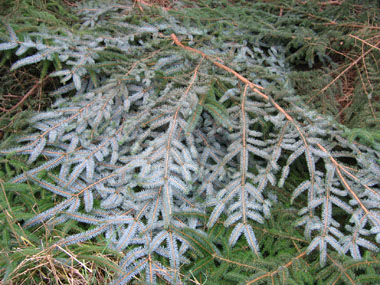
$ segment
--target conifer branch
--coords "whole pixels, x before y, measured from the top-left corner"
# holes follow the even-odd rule
[[[254,17],[269,18],[268,22],[254,27],[241,20],[232,29],[229,16],[217,21],[202,16],[210,8],[198,9],[195,16],[191,10],[160,11],[159,17],[134,17],[130,5],[94,1],[90,3],[78,3],[77,11],[79,32],[64,30],[57,35],[48,30],[18,35],[9,27],[9,40],[0,44],[0,50],[18,57],[28,51],[28,55],[15,62],[12,69],[51,61],[59,68],[50,75],[59,77],[62,84],[53,94],[64,94],[72,89],[74,96],[59,98],[49,111],[33,115],[29,122],[31,131],[18,138],[13,149],[0,149],[0,155],[8,157],[19,156],[27,156],[28,170],[19,169],[11,181],[22,189],[22,182],[28,181],[38,186],[38,191],[48,191],[59,200],[54,206],[24,222],[24,228],[42,224],[48,229],[69,223],[87,228],[55,242],[56,248],[85,242],[98,236],[105,236],[108,247],[123,254],[117,270],[120,274],[114,284],[126,284],[130,282],[182,284],[192,278],[197,281],[201,270],[215,269],[215,279],[222,270],[236,269],[223,276],[250,284],[266,281],[292,281],[288,269],[314,250],[319,251],[319,265],[328,269],[339,268],[341,274],[330,278],[355,280],[346,265],[340,266],[331,252],[350,255],[359,260],[366,251],[377,252],[380,239],[379,153],[378,149],[351,142],[357,136],[368,137],[366,133],[349,134],[331,119],[309,109],[296,94],[289,78],[291,58],[285,59],[286,51],[297,48],[307,35],[283,30],[279,22],[286,20],[296,28],[305,15],[310,19],[329,19],[308,13],[292,18],[288,9],[281,10],[282,16],[278,19],[278,7],[262,8],[263,3],[251,3],[261,14],[254,13]],[[273,207],[288,207],[290,198],[292,221],[298,210],[295,226],[303,228],[305,240],[297,236],[298,227],[292,233],[266,229],[267,225],[275,223]],[[328,57],[318,43],[304,54],[309,64]],[[270,254],[286,258],[288,262],[268,264],[260,258],[252,266],[246,259]],[[377,52],[377,46],[365,41],[371,48],[348,67],[356,65],[370,52]],[[264,44],[267,36],[278,37],[278,45]],[[228,7],[239,19],[246,16],[233,7]],[[182,19],[177,14],[186,13],[187,25],[180,25]],[[282,241],[289,249],[277,251]],[[182,44],[178,35],[190,41],[187,45]],[[195,275],[183,274],[191,266]],[[289,46],[279,46],[285,39],[289,40]],[[297,51],[289,57],[297,58],[302,51]],[[341,73],[325,90],[341,78]],[[12,173],[12,168],[6,167],[7,173]]]

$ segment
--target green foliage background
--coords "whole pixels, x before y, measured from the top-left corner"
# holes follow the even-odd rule
[[[380,106],[380,11],[376,1],[226,1],[199,0],[195,1],[182,1],[188,8],[181,10],[169,10],[185,26],[192,22],[208,27],[211,32],[210,37],[222,34],[225,29],[245,29],[250,32],[240,35],[239,40],[252,43],[261,41],[269,45],[280,45],[286,47],[287,61],[291,68],[290,83],[296,88],[297,95],[319,112],[330,116],[345,126],[346,136],[353,142],[359,142],[380,150],[379,110]],[[292,176],[283,189],[273,189],[278,195],[278,202],[270,220],[255,230],[262,232],[259,237],[263,258],[258,262],[242,240],[233,250],[228,247],[228,231],[222,226],[223,220],[207,230],[208,238],[202,237],[191,231],[179,233],[186,237],[199,252],[201,257],[192,256],[192,264],[183,268],[182,272],[189,284],[232,284],[239,282],[293,284],[378,284],[380,280],[380,255],[366,252],[363,260],[358,261],[332,254],[328,256],[328,263],[324,268],[320,268],[317,255],[304,255],[308,242],[292,224],[298,214],[288,203],[291,191],[303,178],[304,161],[300,161],[295,166],[298,171]],[[52,279],[58,284],[107,284],[117,272],[117,263],[120,253],[110,251],[106,246],[107,241],[99,237],[94,240],[59,251],[53,251],[48,248],[54,237],[84,231],[78,223],[73,222],[55,228],[53,232],[42,226],[32,231],[23,229],[22,222],[37,213],[52,207],[56,202],[56,196],[28,183],[15,185],[5,182],[29,168],[22,157],[10,156],[0,159],[0,248],[0,275],[4,283],[19,284],[29,277],[30,284],[51,284]],[[27,129],[28,111],[46,108],[57,98],[48,97],[49,90],[55,90],[59,83],[48,78],[49,72],[60,69],[59,63],[42,62],[16,72],[15,77],[24,79],[16,84],[8,69],[15,60],[11,51],[0,52],[0,96],[14,92],[22,94],[37,83],[43,87],[17,108],[0,114],[0,128],[3,140],[0,147],[5,147],[11,137]],[[75,1],[53,0],[3,0],[1,15],[3,22],[10,22],[17,33],[26,33],[44,27],[58,32],[63,27],[75,30],[77,18],[68,10]],[[129,16],[130,22],[136,25],[142,20],[153,21],[159,17],[158,7],[146,7],[137,0],[134,15]],[[18,100],[0,102],[5,110],[17,104]],[[1,24],[0,38],[6,36],[7,32]],[[111,60],[114,54],[105,54],[103,60]],[[43,173],[47,179],[52,173]],[[198,39],[197,44],[202,44],[202,39]]]

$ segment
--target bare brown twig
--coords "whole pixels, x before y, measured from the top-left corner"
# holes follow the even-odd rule
[[[16,104],[9,109],[7,109],[0,107],[0,111],[5,112],[10,112],[16,109],[21,105],[22,105],[25,100],[30,96],[35,93],[35,92],[38,87],[40,87],[40,83],[38,81],[28,92],[28,93],[24,95],[22,99]]]

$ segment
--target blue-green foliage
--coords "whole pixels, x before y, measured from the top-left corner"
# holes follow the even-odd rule
[[[210,36],[211,31],[192,22],[180,26],[177,18],[162,10],[154,21],[142,20],[133,24],[133,18],[124,16],[136,12],[128,1],[106,3],[92,1],[78,4],[77,13],[81,20],[80,33],[66,31],[58,35],[42,30],[37,33],[16,35],[9,25],[10,39],[0,45],[0,50],[14,50],[19,57],[29,48],[32,52],[14,63],[13,69],[44,60],[57,60],[65,67],[50,74],[59,77],[64,85],[54,93],[61,94],[76,89],[75,97],[58,99],[50,111],[36,115],[29,121],[34,131],[17,139],[17,147],[0,150],[1,155],[14,154],[26,155],[30,165],[43,156],[46,162],[13,178],[14,183],[29,181],[61,197],[61,203],[24,222],[26,228],[43,222],[50,227],[72,220],[89,225],[89,229],[56,242],[60,246],[81,242],[105,233],[111,248],[126,254],[119,266],[123,273],[114,284],[126,284],[138,275],[147,284],[155,284],[158,277],[174,285],[185,281],[179,269],[190,262],[191,251],[199,255],[220,256],[217,248],[208,240],[205,230],[219,224],[224,214],[223,226],[230,231],[227,243],[231,248],[245,240],[256,259],[261,256],[260,240],[254,227],[271,218],[271,209],[278,201],[273,189],[286,183],[294,165],[301,160],[307,170],[306,178],[293,188],[292,202],[303,196],[306,202],[299,210],[298,226],[302,226],[307,240],[311,241],[307,253],[319,250],[321,266],[325,264],[330,249],[360,259],[362,248],[377,252],[380,239],[380,204],[378,151],[364,146],[353,144],[345,138],[343,130],[330,119],[310,110],[296,97],[287,77],[289,71],[285,59],[285,50],[280,46],[267,47],[259,42],[234,41],[239,35],[250,32],[245,28],[224,31],[224,42],[219,44],[217,35]],[[208,58],[172,45],[171,33],[176,34],[183,43],[207,54]],[[213,64],[212,60],[231,67],[252,82],[247,84]],[[37,174],[47,170],[55,172],[48,181]],[[264,86],[262,91],[252,87],[252,83]],[[196,216],[208,214],[207,221]]]

